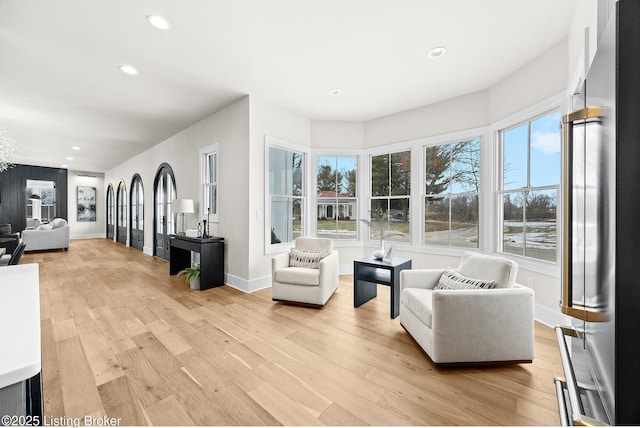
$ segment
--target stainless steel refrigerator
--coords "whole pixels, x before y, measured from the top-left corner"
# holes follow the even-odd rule
[[[563,282],[562,312],[571,317],[571,326],[558,326],[556,330],[565,376],[555,380],[562,425],[640,425],[640,317],[640,24],[640,0],[601,0],[599,4],[599,29],[597,51],[581,90],[575,97],[574,111],[564,116],[563,191],[564,204],[563,233]]]

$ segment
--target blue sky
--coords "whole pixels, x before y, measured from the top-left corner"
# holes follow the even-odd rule
[[[560,112],[557,111],[531,122],[531,149],[530,156],[531,166],[530,187],[554,185],[560,184],[561,152]],[[504,163],[505,167],[504,186],[505,190],[527,187],[527,159],[528,123],[504,132]]]

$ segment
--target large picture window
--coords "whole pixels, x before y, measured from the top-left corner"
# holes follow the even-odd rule
[[[269,178],[270,232],[271,236],[270,243],[275,244],[293,242],[298,236],[304,236],[305,176],[305,154],[297,151],[284,149],[279,147],[269,146],[268,150]]]
[[[370,211],[371,221],[384,227],[385,240],[406,243],[411,243],[410,216],[411,170],[411,151],[405,151],[371,156],[371,200]],[[370,228],[370,239],[375,240],[380,239],[378,228]]]
[[[543,116],[501,131],[500,138],[502,153],[502,186],[501,190],[502,202],[502,252],[553,262],[557,261],[557,201],[560,179],[561,157],[560,111],[555,111]]]
[[[316,201],[317,223],[317,236],[335,239],[357,239],[357,195],[356,191],[357,183],[357,156],[318,156],[316,166],[316,183],[317,196]]]
[[[480,139],[471,140],[425,147],[425,153],[424,245],[432,245],[479,248],[479,201],[480,179]]]

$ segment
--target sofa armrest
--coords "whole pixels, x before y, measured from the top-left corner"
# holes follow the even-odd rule
[[[319,266],[320,274],[321,286],[325,285],[330,285],[337,286],[339,279],[339,253],[334,250],[327,256],[320,260]]]
[[[535,302],[533,290],[515,283],[514,287],[486,290],[438,290],[432,294],[432,325],[436,350],[445,350],[450,355],[434,355],[434,360],[453,361],[465,361],[465,355],[481,355],[480,360],[488,361],[511,360],[533,360]]]
[[[405,288],[412,288],[433,289],[438,283],[440,278],[446,269],[417,269],[415,270],[404,270],[400,272],[400,293]]]
[[[272,276],[274,275],[276,271],[285,268],[289,266],[289,256],[290,254],[291,253],[288,252],[284,253],[278,254],[272,257],[271,262],[272,272]]]

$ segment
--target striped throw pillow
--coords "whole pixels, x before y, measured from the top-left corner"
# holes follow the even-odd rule
[[[301,267],[319,269],[319,264],[322,259],[331,253],[328,251],[310,251],[294,248],[292,248],[290,253],[289,266],[292,267]]]
[[[447,270],[442,275],[438,284],[434,289],[437,290],[472,289],[492,289],[496,287],[496,281],[490,281],[474,279],[465,277],[453,271]]]

